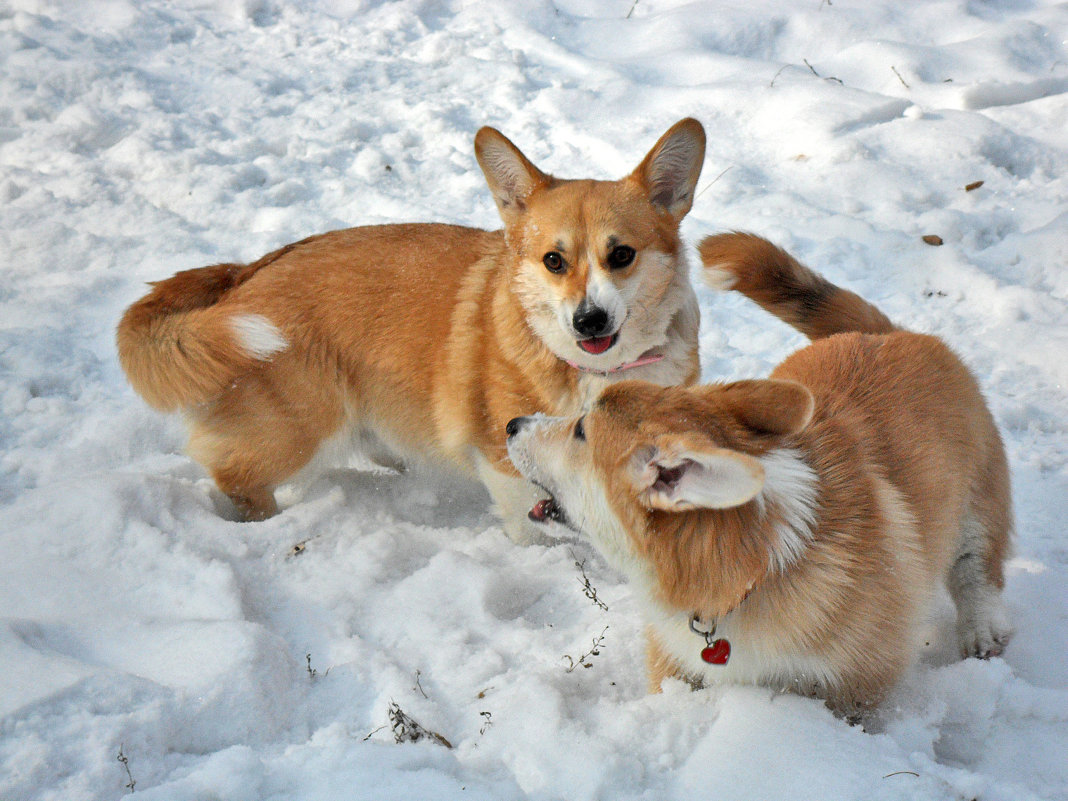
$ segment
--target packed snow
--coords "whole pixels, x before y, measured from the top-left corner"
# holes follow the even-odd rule
[[[30,799],[316,799],[933,799],[1009,801],[1068,798],[1068,4],[1051,0],[750,0],[744,3],[671,0],[306,0],[0,0],[0,800]],[[1015,487],[1018,530],[1005,593],[1017,632],[1003,659],[957,660],[948,598],[932,609],[928,648],[867,731],[834,717],[819,701],[743,686],[646,694],[641,623],[631,589],[581,540],[520,547],[505,538],[482,489],[444,477],[339,469],[282,493],[283,513],[263,523],[240,524],[199,467],[184,455],[181,420],[152,412],[128,387],[115,358],[114,324],[148,282],[203,263],[253,259],[282,244],[336,227],[395,221],[440,221],[496,228],[499,220],[471,150],[477,128],[497,126],[542,168],[563,176],[616,178],[631,170],[668,126],[686,115],[700,118],[710,135],[705,168],[684,232],[691,245],[706,233],[741,228],[769,237],[909,327],[943,336],[976,371],[1005,436]],[[701,288],[703,379],[762,376],[803,340],[743,299]],[[395,743],[400,711],[437,737]]]

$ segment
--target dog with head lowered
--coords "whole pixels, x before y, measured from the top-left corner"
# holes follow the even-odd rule
[[[680,676],[698,685],[709,682],[755,683],[820,696],[841,713],[859,716],[879,703],[917,654],[922,618],[939,579],[945,581],[957,608],[958,645],[963,656],[999,655],[1011,633],[1000,597],[1011,526],[1010,486],[1002,442],[972,374],[938,338],[900,330],[870,304],[825,280],[764,239],[742,233],[704,239],[700,251],[712,282],[741,292],[814,340],[777,367],[768,379],[705,386],[663,387],[633,380],[612,384],[583,415],[521,417],[508,423],[510,457],[522,473],[545,491],[529,513],[535,522],[579,530],[637,586],[648,618],[648,675],[654,691],[667,676]]]
[[[704,157],[705,135],[699,122],[685,118],[666,132],[634,171],[618,181],[560,179],[540,171],[499,131],[483,127],[475,137],[475,152],[505,225],[495,232],[441,224],[396,224],[333,231],[286,246],[250,264],[224,264],[185,271],[161,282],[127,310],[116,332],[120,361],[133,387],[156,409],[183,412],[190,426],[189,449],[247,520],[264,519],[277,511],[273,490],[337,443],[358,446],[385,464],[413,461],[449,464],[484,481],[512,537],[523,540],[532,534],[524,513],[537,494],[511,467],[505,449],[504,423],[518,415],[538,411],[554,415],[575,414],[604,387],[627,376],[665,385],[694,382],[698,375],[698,309],[679,235],[679,223],[690,209]]]

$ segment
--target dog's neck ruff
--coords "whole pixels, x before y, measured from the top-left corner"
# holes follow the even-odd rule
[[[573,368],[585,373],[601,375],[607,375],[658,362],[665,358],[663,353],[655,352],[655,349],[651,349],[643,354],[636,360],[622,364],[613,368],[599,369],[586,367],[568,359],[563,359],[567,364]]]
[[[778,521],[774,525],[776,539],[767,571],[781,573],[799,559],[812,538],[817,516],[817,495],[818,485],[815,473],[796,450],[783,449],[774,451],[760,459],[765,471],[765,488],[759,499],[761,514],[767,515],[766,503],[770,499],[777,506]],[[689,629],[704,639],[706,644],[699,654],[704,662],[714,665],[726,665],[732,648],[726,638],[714,638],[719,618],[703,621],[699,612],[694,611],[689,620]],[[754,579],[735,606],[720,616],[725,617],[738,609],[752,593],[756,585]]]

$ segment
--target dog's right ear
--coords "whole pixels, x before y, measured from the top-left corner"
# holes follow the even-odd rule
[[[716,446],[702,437],[667,436],[659,438],[656,444],[638,448],[632,457],[630,468],[632,482],[639,494],[640,501],[649,508],[675,512],[704,508],[724,509],[739,506],[753,499],[764,488],[764,468],[757,459],[747,454]]]
[[[550,184],[551,178],[531,163],[509,139],[492,127],[483,127],[477,132],[474,143],[476,158],[483,172],[505,225],[511,225],[519,214],[525,210],[527,198],[536,190]]]

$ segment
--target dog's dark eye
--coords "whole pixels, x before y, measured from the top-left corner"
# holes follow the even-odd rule
[[[575,424],[573,434],[574,438],[581,441],[586,441],[586,436],[584,426],[584,418],[580,418]]]
[[[608,266],[612,269],[620,269],[629,266],[634,260],[636,253],[634,248],[625,245],[621,245],[614,248],[608,255]]]
[[[564,271],[565,265],[561,254],[555,251],[550,251],[543,256],[543,263],[550,272],[556,273],[560,273]]]

